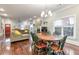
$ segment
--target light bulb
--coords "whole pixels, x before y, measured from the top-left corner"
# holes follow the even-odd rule
[[[52,13],[49,9],[48,13],[51,17],[52,15]]]
[[[49,16],[47,15],[46,13],[45,17]]]
[[[8,14],[4,13],[6,14],[0,14],[3,16],[8,16]]]
[[[2,12],[6,11],[2,8],[0,8],[0,11]]]
[[[42,10],[41,17],[43,17],[45,13],[44,10],[43,12]]]

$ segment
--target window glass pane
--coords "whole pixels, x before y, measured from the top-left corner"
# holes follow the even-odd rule
[[[55,27],[55,34],[57,35],[61,35],[62,28],[60,27]]]
[[[58,20],[54,22],[54,26],[62,26],[63,24],[62,20]]]
[[[61,35],[61,33],[63,37],[65,35],[73,37],[74,35],[74,30],[75,26],[74,28],[75,22],[75,16],[70,16],[62,18],[61,19],[54,22],[55,31],[57,35]],[[62,30],[63,30],[63,31],[62,32]]]
[[[63,34],[69,36],[73,36],[73,27],[64,27],[63,30]]]
[[[73,16],[71,17],[70,17],[69,21],[70,19],[70,25],[74,25],[74,23],[75,17]]]
[[[74,16],[70,16],[70,17],[61,18],[63,19],[63,25],[66,26],[70,26],[74,25],[74,21],[75,17]]]
[[[70,24],[69,17],[65,17],[64,19],[63,17],[63,24],[64,26],[68,26]]]

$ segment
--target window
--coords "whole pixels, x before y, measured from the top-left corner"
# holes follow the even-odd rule
[[[69,16],[67,17],[61,18],[61,19],[54,22],[54,26],[55,34],[58,35],[64,36],[67,35],[69,37],[75,37],[75,31],[74,33],[75,27],[75,16]]]
[[[73,27],[64,27],[63,30],[64,37],[65,36],[67,35],[68,36],[73,36]]]
[[[60,27],[55,27],[55,34],[60,35],[61,35],[61,32],[62,28]]]

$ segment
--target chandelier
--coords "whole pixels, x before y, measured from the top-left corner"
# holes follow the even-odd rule
[[[52,16],[52,14],[51,10],[44,9],[46,10],[41,12],[41,17],[45,17],[45,18],[49,16]]]

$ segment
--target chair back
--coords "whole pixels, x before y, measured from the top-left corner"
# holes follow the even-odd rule
[[[64,36],[62,40],[61,40],[59,45],[61,50],[63,50],[67,37],[68,36]]]
[[[32,38],[34,42],[38,42],[38,38],[36,34],[35,33],[31,33]]]

